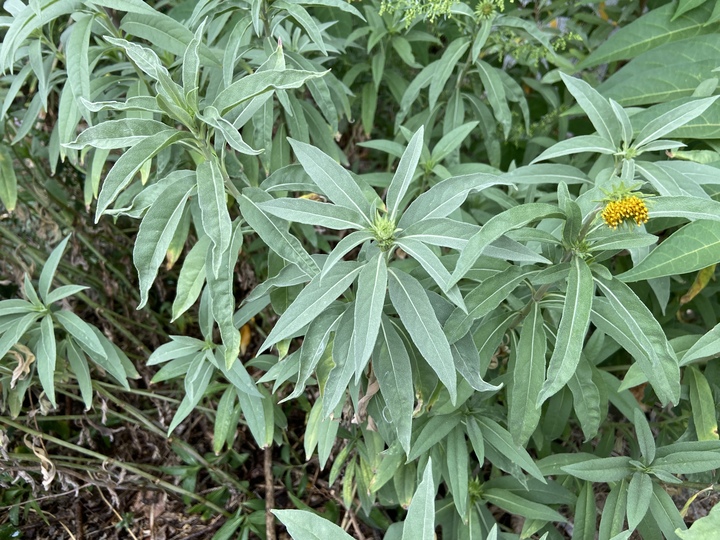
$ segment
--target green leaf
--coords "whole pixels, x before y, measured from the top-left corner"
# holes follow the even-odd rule
[[[617,153],[618,149],[613,143],[598,135],[581,135],[558,142],[543,152],[530,163],[532,165],[540,161],[551,159],[563,156],[585,152],[591,152],[610,155]]]
[[[243,236],[240,219],[236,222],[229,247],[220,257],[217,273],[209,271],[212,265],[212,254],[209,250],[206,255],[206,261],[205,265],[208,290],[210,294],[212,318],[217,322],[222,340],[225,347],[224,353],[225,367],[230,368],[237,359],[240,351],[240,335],[233,322],[233,317],[235,309],[235,300],[233,292],[234,282],[234,270],[238,255],[242,245]]]
[[[100,357],[107,358],[105,350],[102,343],[97,337],[92,327],[72,312],[67,310],[60,310],[53,314],[59,323],[81,346],[85,350],[90,353],[91,352]]]
[[[521,228],[532,222],[551,217],[565,217],[556,206],[543,203],[527,203],[509,209],[494,216],[486,222],[480,231],[468,241],[457,262],[449,287],[457,283],[472,267],[488,245],[510,230]]]
[[[0,201],[10,213],[14,210],[17,202],[17,181],[12,156],[8,148],[5,144],[0,144]]]
[[[615,482],[623,480],[632,474],[633,470],[629,462],[632,458],[625,456],[615,456],[617,457],[599,458],[595,458],[561,467],[564,472],[578,478],[592,482]]]
[[[493,385],[483,380],[480,374],[482,366],[478,350],[470,334],[467,334],[454,343],[450,344],[456,369],[469,385],[476,390],[483,392],[497,392],[503,384]]]
[[[361,244],[375,237],[368,231],[356,231],[349,234],[337,243],[332,251],[328,256],[323,266],[321,274],[324,277],[334,266],[339,261],[341,261],[344,256]]]
[[[472,121],[461,125],[453,129],[442,137],[434,147],[430,158],[430,162],[437,164],[457,149],[458,149],[467,136],[477,127],[479,121]]]
[[[234,387],[228,386],[223,393],[218,403],[216,413],[213,435],[213,452],[218,456],[225,443],[231,429],[236,429],[231,424],[233,417],[233,413],[235,406],[235,402],[237,394]]]
[[[167,432],[169,437],[174,430],[195,408],[202,398],[209,383],[214,370],[212,364],[205,359],[205,354],[199,353],[195,358],[189,368],[185,380],[185,394],[171,422]]]
[[[227,207],[223,175],[215,159],[210,159],[200,164],[197,169],[197,194],[202,217],[202,225],[205,232],[210,238],[213,244],[212,253],[212,269],[216,277],[218,272],[222,255],[229,247],[232,233],[232,224]]]
[[[698,519],[692,524],[689,530],[685,531],[677,528],[674,533],[682,540],[702,540],[710,538],[720,530],[720,505],[716,504],[710,511],[708,515]]]
[[[435,488],[432,473],[432,459],[428,458],[427,464],[423,473],[421,481],[411,500],[403,526],[402,540],[433,540],[435,536],[435,506],[434,502],[435,494]]]
[[[367,226],[366,221],[362,215],[357,212],[341,206],[300,198],[283,198],[260,203],[259,207],[266,212],[291,222],[301,223],[323,227],[336,230],[361,229]]]
[[[536,503],[505,489],[493,488],[484,488],[482,494],[482,498],[510,513],[519,515],[529,519],[536,519],[545,521],[564,522],[567,520],[556,511],[543,504]]]
[[[134,10],[123,17],[120,27],[126,33],[143,39],[177,56],[182,58],[186,49],[194,37],[194,33],[185,26],[171,17],[153,10],[153,14],[146,10]],[[202,63],[209,66],[220,67],[220,61],[202,42],[199,47],[199,54],[202,58]],[[112,0],[105,0],[112,9],[123,9],[115,7]]]
[[[188,44],[183,54],[182,71],[182,80],[183,90],[186,98],[198,89],[200,66],[200,60],[198,52],[205,26],[204,20],[197,29],[192,39]]]
[[[595,128],[599,136],[610,142],[613,147],[620,148],[621,132],[621,125],[617,118],[609,101],[584,81],[567,75],[563,73],[560,73],[562,79],[568,89],[588,117]]]
[[[88,363],[83,352],[78,349],[72,339],[66,339],[67,350],[67,357],[71,368],[75,375],[85,407],[86,411],[90,409],[92,402],[93,391]]]
[[[614,99],[624,106],[633,106],[664,102],[686,97],[691,97],[702,82],[711,76],[711,72],[717,65],[715,60],[720,43],[717,33],[698,36],[674,43],[668,43],[646,52],[634,59],[598,86],[597,90],[606,97]],[[692,58],[676,53],[680,50],[692,50]]]
[[[720,453],[712,451],[688,451],[674,453],[667,456],[657,458],[652,464],[651,469],[666,472],[673,474],[688,474],[699,473],[720,468]]]
[[[661,401],[677,403],[680,394],[679,369],[676,357],[669,344],[662,328],[649,310],[628,286],[616,279],[610,281],[595,276],[595,280],[609,302],[605,304],[596,297],[592,310],[603,318],[598,320],[597,326],[612,337],[638,360]]]
[[[604,41],[586,58],[577,65],[576,69],[580,70],[606,63],[629,59],[663,44],[701,34],[715,32],[718,26],[707,24],[711,12],[712,2],[706,2],[702,8],[673,19],[676,4],[668,4],[652,10],[628,24],[622,27],[608,39]]]
[[[393,279],[389,283],[389,292],[392,303],[412,340],[420,352],[448,390],[452,404],[456,399],[456,374],[450,346],[440,325],[425,290],[417,280],[408,274],[391,268],[390,273]]]
[[[195,186],[195,179],[191,177],[186,177],[165,189],[155,202],[151,206],[144,218],[139,229],[133,252],[133,261],[139,275],[140,303],[137,309],[144,307],[148,300],[148,294],[181,219],[188,197]]]
[[[330,200],[336,204],[354,211],[365,217],[366,225],[371,225],[374,214],[371,205],[364,195],[360,187],[347,170],[346,170],[329,156],[317,148],[305,143],[291,139],[288,140],[301,164],[307,173]]]
[[[133,118],[123,118],[115,120],[109,120],[88,128],[81,132],[73,142],[63,145],[67,148],[80,150],[89,146],[102,149],[116,149],[129,147],[143,141],[149,137],[168,130],[169,126],[161,122],[149,119]]]
[[[77,12],[82,9],[82,3],[74,0],[62,0],[58,1],[46,1],[40,10],[37,3],[33,2],[23,7],[12,17],[12,21],[5,33],[0,51],[0,71],[4,72],[12,68],[18,50],[29,36],[36,30],[62,16]]]
[[[459,37],[451,41],[444,51],[440,60],[438,62],[440,67],[436,66],[431,72],[429,95],[429,110],[434,108],[440,95],[460,59],[467,50],[470,45],[469,39],[465,37]],[[403,96],[401,107],[405,110],[405,96]],[[397,122],[402,121],[398,118]],[[434,64],[429,64],[427,67]]]
[[[411,451],[408,455],[408,462],[413,461],[430,450],[434,446],[437,444],[461,421],[461,417],[457,414],[451,414],[449,415],[439,415],[431,417],[429,421],[425,424],[420,432],[415,439]]]
[[[680,365],[687,365],[691,363],[720,356],[720,323],[704,335],[685,353],[680,362]]]
[[[487,417],[481,418],[475,418],[482,431],[484,442],[493,447],[499,453],[504,456],[527,472],[532,476],[543,483],[546,483],[544,477],[532,458],[522,446],[515,444],[512,440],[510,433],[493,420]]]
[[[448,473],[448,482],[458,514],[461,518],[465,518],[469,501],[468,484],[469,472],[469,457],[465,434],[465,430],[462,426],[458,425],[448,434],[446,444],[446,458]]]
[[[546,337],[544,329],[542,312],[538,303],[533,303],[532,309],[523,322],[512,371],[512,383],[509,388],[508,424],[515,443],[523,446],[527,443],[539,422],[542,410],[537,406],[537,399],[543,384],[545,373]]]
[[[49,304],[48,297],[50,288],[57,269],[57,267],[63,254],[70,236],[66,236],[53,250],[48,257],[39,278],[38,289],[40,296],[45,302]]]
[[[622,281],[631,282],[666,276],[672,276],[697,271],[720,262],[720,221],[698,220],[689,223],[675,232],[661,243],[646,257],[637,265],[630,270],[618,276]]]
[[[703,113],[718,98],[716,96],[693,101],[678,106],[652,120],[646,125],[642,129],[635,139],[634,147],[640,150],[644,145],[661,137],[684,125]]]
[[[352,263],[345,262],[336,264],[332,270],[324,277],[317,275],[310,282],[301,292],[276,323],[272,330],[259,349],[258,354],[276,343],[291,336],[313,320],[350,286],[363,267],[359,267]]]
[[[283,523],[294,540],[326,540],[330,539],[345,540],[352,540],[352,537],[339,527],[326,519],[308,511],[302,510],[276,510],[274,509],[270,511]]]
[[[327,72],[319,72],[287,69],[285,70],[277,70],[257,71],[238,80],[220,92],[212,103],[213,107],[223,116],[240,104],[254,97],[274,89],[281,90],[299,88],[309,79],[323,77]]]
[[[421,127],[413,136],[402,156],[388,188],[386,198],[386,202],[390,220],[395,221],[406,193],[414,177],[423,147],[424,127]]]
[[[46,304],[50,305],[63,299],[87,289],[89,287],[78,285],[67,285],[56,288],[48,293],[46,300]]]
[[[384,253],[380,252],[361,269],[358,279],[354,309],[354,349],[353,353],[355,364],[355,381],[357,385],[374,348],[380,327],[382,313],[386,295],[388,276],[387,262]]]
[[[595,540],[596,536],[597,510],[592,482],[585,482],[579,493],[575,507],[575,512],[572,537],[573,540]]]
[[[373,359],[373,370],[380,386],[380,391],[385,401],[388,414],[384,419],[392,424],[402,448],[406,454],[410,454],[410,445],[412,425],[412,417],[415,394],[412,379],[412,373],[410,359],[404,344],[388,319],[383,316],[381,325],[380,344],[377,355]]]
[[[538,397],[538,406],[560,390],[572,377],[580,360],[586,334],[589,323],[594,294],[593,279],[590,269],[583,259],[577,256],[572,260],[562,317],[558,329],[555,346],[547,371],[547,378]]]
[[[615,538],[622,530],[624,524],[627,504],[627,482],[624,480],[613,486],[606,500],[602,513],[599,530],[599,538],[615,540],[621,540]]]
[[[638,443],[642,456],[644,457],[647,464],[654,463],[656,448],[654,436],[646,419],[644,413],[635,408],[634,412],[633,423],[635,427]]]
[[[718,440],[718,429],[716,412],[714,398],[708,381],[703,373],[693,366],[687,366],[684,372],[686,382],[689,386],[690,399],[693,421],[697,437],[699,441],[712,440]]]
[[[497,69],[483,61],[478,59],[474,62],[477,67],[479,75],[491,106],[495,117],[503,128],[504,137],[507,139],[512,125],[512,116],[507,101],[503,84]]]
[[[317,24],[307,11],[301,5],[287,2],[283,0],[278,0],[273,5],[274,8],[287,11],[305,31],[307,35],[324,55],[327,56],[327,50],[324,43],[320,29]]]
[[[144,163],[172,144],[179,141],[192,138],[191,134],[173,129],[168,129],[146,138],[132,147],[121,155],[107,175],[99,194],[95,217],[96,223],[109,206],[140,170]]]
[[[600,391],[592,378],[593,371],[590,363],[584,355],[581,355],[580,361],[572,377],[567,383],[573,395],[573,405],[585,437],[585,441],[589,441],[597,435],[602,420],[601,413],[601,400]]]
[[[629,530],[634,530],[645,516],[648,510],[653,493],[653,485],[651,477],[647,474],[640,472],[635,472],[632,477],[629,484],[627,494],[627,517]]]
[[[259,203],[273,200],[271,196],[259,188],[246,188],[238,202],[244,219],[269,247],[285,260],[298,265],[308,276],[315,276],[319,271],[318,265],[308,254],[298,239],[287,232],[288,225],[285,221],[276,218],[272,219],[259,207]]]
[[[419,263],[441,289],[445,289],[446,285],[451,280],[451,275],[434,252],[423,243],[412,238],[401,238],[394,243]],[[457,287],[453,287],[448,290],[446,294],[451,300],[463,309],[465,305]]]
[[[220,132],[222,136],[233,149],[242,154],[251,155],[257,155],[262,153],[262,150],[255,150],[244,141],[237,127],[221,116],[219,112],[212,106],[207,106],[204,110],[204,114],[197,117]]]
[[[206,277],[205,265],[206,255],[211,243],[210,239],[207,235],[203,235],[194,245],[184,259],[183,265],[180,271],[177,283],[175,299],[172,308],[172,321],[174,321],[195,303],[201,292]]]
[[[682,218],[691,221],[703,219],[716,221],[720,221],[720,202],[712,200],[706,200],[695,197],[667,196],[660,196],[652,198],[651,217],[673,217]]]
[[[512,185],[510,180],[503,179],[496,175],[480,173],[452,177],[441,181],[412,201],[410,205],[402,215],[398,223],[398,227],[405,229],[418,222],[437,218],[442,218],[452,213],[463,204],[470,192],[477,192],[496,185]]]
[[[662,531],[667,540],[678,540],[678,536],[674,533],[677,529],[686,530],[687,528],[673,501],[661,485],[653,482],[653,495],[650,502],[650,511],[654,520]]]
[[[66,60],[67,80],[77,103],[85,118],[90,121],[90,116],[80,100],[82,98],[89,100],[91,91],[90,78],[90,62],[88,56],[93,24],[96,16],[87,14],[75,14],[75,23],[67,43]]]
[[[56,344],[52,317],[48,314],[43,319],[40,326],[41,334],[36,349],[36,356],[38,376],[40,380],[42,387],[51,403],[56,407],[54,380],[54,375],[56,363]]]
[[[292,393],[287,397],[280,401],[280,403],[298,397],[304,393],[305,385],[323,356],[327,353],[326,349],[331,337],[346,310],[346,306],[338,303],[329,307],[321,313],[311,322],[305,335],[300,349],[298,375],[296,385]]]

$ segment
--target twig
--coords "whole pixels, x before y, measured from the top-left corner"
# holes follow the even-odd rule
[[[272,445],[267,445],[264,450],[264,472],[265,494],[265,510],[266,536],[267,540],[276,540],[276,536],[274,516],[271,511],[275,507],[274,492],[274,480],[272,470]]]
[[[97,489],[100,496],[110,509],[120,521],[120,524],[122,524],[134,540],[139,540],[126,523],[124,519],[104,496],[101,489]]]

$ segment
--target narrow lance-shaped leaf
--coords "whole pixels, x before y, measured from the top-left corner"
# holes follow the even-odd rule
[[[43,389],[51,403],[56,407],[54,380],[54,376],[56,361],[56,344],[52,319],[51,315],[46,315],[43,319],[40,326],[41,331],[39,340],[37,346],[36,355],[38,375]]]
[[[336,230],[355,229],[363,229],[366,225],[365,220],[362,215],[357,212],[335,204],[324,203],[302,198],[282,198],[264,202],[259,205],[262,210],[288,221],[323,227]]]
[[[109,120],[88,128],[81,132],[73,142],[62,145],[67,148],[80,150],[89,147],[109,150],[114,149],[130,147],[152,136],[168,130],[168,125],[152,119],[132,118],[122,118],[114,120]]]
[[[354,312],[355,335],[354,342],[355,382],[358,383],[365,366],[371,355],[376,343],[381,321],[381,317],[387,289],[387,264],[383,251],[379,253],[365,265],[359,275],[356,293]]]
[[[139,310],[147,303],[149,290],[165,257],[167,251],[181,218],[189,195],[195,186],[195,178],[187,177],[165,189],[155,202],[151,206],[141,223],[133,252],[133,260],[139,276],[140,299]]]
[[[391,220],[395,221],[397,215],[403,198],[405,195],[414,176],[420,157],[423,145],[424,127],[422,127],[414,134],[401,158],[392,180],[388,188],[386,199],[386,203],[389,214]]]
[[[280,403],[298,397],[303,394],[306,383],[325,353],[332,334],[336,329],[346,309],[345,305],[339,303],[336,305],[332,305],[321,313],[311,322],[303,339],[302,346],[300,350],[298,374],[295,388],[289,396],[280,401]]]
[[[470,239],[459,257],[448,288],[455,284],[471,269],[486,247],[508,231],[522,227],[534,221],[552,217],[564,217],[563,213],[555,206],[543,203],[527,203],[507,210],[491,218],[481,229],[477,234]]]
[[[8,149],[4,144],[0,144],[0,201],[10,213],[13,211],[17,202],[17,180],[13,164],[12,157]]]
[[[273,89],[289,89],[301,87],[308,79],[324,76],[327,72],[319,72],[288,69],[284,70],[268,70],[247,75],[229,86],[219,93],[212,104],[223,116],[238,105],[258,95]]]
[[[208,250],[205,266],[207,285],[212,300],[211,307],[213,319],[217,322],[225,349],[224,354],[225,365],[228,369],[237,359],[240,349],[240,337],[238,329],[233,325],[233,317],[235,309],[235,298],[233,293],[234,269],[238,254],[241,248],[242,240],[241,221],[237,220],[230,245],[221,256],[217,272],[211,271],[213,254]]]
[[[508,415],[508,426],[513,436],[513,440],[518,444],[525,445],[536,428],[540,418],[541,410],[537,405],[538,396],[542,387],[545,374],[545,358],[547,346],[543,322],[542,312],[538,303],[534,303],[530,312],[523,322],[519,340],[515,354],[515,360],[512,372],[512,384],[510,388]]]
[[[379,350],[373,361],[373,369],[378,381],[381,393],[385,401],[390,417],[385,419],[390,421],[397,434],[400,443],[405,453],[409,455],[410,449],[412,422],[412,414],[415,394],[413,385],[410,359],[404,344],[389,319],[383,317],[381,327]]]
[[[222,255],[228,248],[231,240],[232,230],[232,225],[226,202],[226,197],[223,176],[215,159],[210,159],[198,165],[197,172],[198,201],[201,211],[203,229],[213,242],[212,255],[212,270],[216,277],[218,272]]]
[[[48,257],[41,273],[38,284],[38,292],[43,300],[47,302],[50,288],[59,263],[70,237],[69,236],[64,239],[56,246]]]
[[[207,235],[203,235],[186,256],[179,274],[176,290],[176,294],[172,309],[172,320],[175,320],[194,304],[199,296],[205,281],[205,267],[206,255],[211,243],[210,239]]]
[[[612,307],[614,311],[613,317],[619,320],[618,324],[626,326],[628,331],[626,338],[637,344],[640,354],[646,357],[649,361],[649,365],[642,365],[644,371],[662,402],[670,401],[676,404],[680,395],[679,370],[677,359],[661,326],[649,310],[628,286],[616,279],[609,281],[596,275],[595,280]]]
[[[675,232],[660,244],[646,257],[637,265],[630,270],[617,277],[623,281],[630,282],[668,276],[672,276],[696,271],[720,262],[720,221],[698,220],[689,223]]]
[[[568,281],[567,291],[560,324],[556,338],[556,344],[548,368],[547,378],[538,397],[538,406],[564,386],[573,375],[580,360],[584,339],[589,323],[594,291],[592,274],[587,264],[581,257],[575,257],[571,265],[571,269]]]
[[[371,204],[365,197],[360,187],[346,170],[329,156],[320,150],[308,144],[289,139],[292,148],[301,164],[307,173],[330,200],[339,205],[355,211],[364,216],[368,225],[372,223],[373,216],[371,210]]]
[[[693,416],[693,420],[697,437],[699,441],[713,440],[718,440],[718,429],[715,403],[710,385],[705,375],[693,366],[688,366],[685,370],[685,381],[689,384],[690,400]]]
[[[294,540],[352,540],[351,536],[347,534],[344,530],[328,520],[309,511],[301,510],[270,510],[282,523],[286,527],[288,532]]]
[[[643,128],[635,139],[634,146],[639,149],[644,145],[663,136],[700,115],[717,100],[717,96],[697,100],[683,104],[667,112],[652,120]]]
[[[363,267],[357,267],[350,263],[338,263],[323,279],[318,275],[304,288],[278,321],[260,348],[259,353],[281,340],[290,337],[314,319],[349,287]]]
[[[595,128],[598,134],[619,149],[621,136],[621,127],[617,118],[609,101],[583,80],[560,73],[562,79],[568,89],[590,120]]]
[[[609,141],[602,137],[595,135],[582,135],[565,140],[560,141],[543,152],[531,162],[531,165],[541,161],[578,153],[589,152],[612,155],[619,150]]]
[[[399,270],[391,269],[390,274],[393,278],[389,283],[390,298],[411,338],[421,353],[446,387],[450,395],[451,401],[455,404],[456,396],[456,375],[450,346],[424,289],[415,278]]]
[[[178,141],[193,137],[189,133],[173,129],[160,132],[145,139],[135,145],[120,156],[106,177],[98,197],[95,219],[96,222],[118,195],[132,180],[147,160],[152,158],[165,148]]]
[[[259,188],[246,188],[238,202],[244,219],[263,240],[269,247],[284,259],[297,265],[309,276],[315,276],[319,271],[318,265],[305,250],[299,240],[287,232],[288,225],[286,221],[278,218],[271,218],[259,207],[259,203],[273,200],[271,196]]]
[[[412,498],[403,526],[402,540],[433,540],[435,535],[434,531],[435,525],[435,506],[434,501],[435,493],[435,489],[432,472],[432,459],[429,458],[420,483]]]

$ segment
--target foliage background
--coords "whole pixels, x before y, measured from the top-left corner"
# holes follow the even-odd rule
[[[273,507],[278,518],[296,539],[341,534],[330,521],[359,537],[407,538],[446,537],[698,538],[718,517],[694,520],[699,501],[717,486],[718,312],[714,274],[718,258],[717,145],[720,108],[716,101],[719,6],[711,1],[597,3],[575,7],[564,2],[504,3],[293,1],[184,2],[7,0],[3,16],[0,181],[3,286],[0,310],[3,535],[35,537],[114,526],[115,533],[274,537]],[[632,189],[650,209],[647,225],[633,209],[617,231],[603,224],[598,214],[610,204],[623,204]],[[68,513],[61,502],[76,491],[85,493]]]

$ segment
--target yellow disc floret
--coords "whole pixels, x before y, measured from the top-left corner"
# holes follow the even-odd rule
[[[619,199],[609,201],[602,212],[601,216],[604,221],[610,228],[615,229],[620,225],[632,219],[638,227],[648,222],[649,217],[647,205],[643,199],[636,195],[629,195]]]

